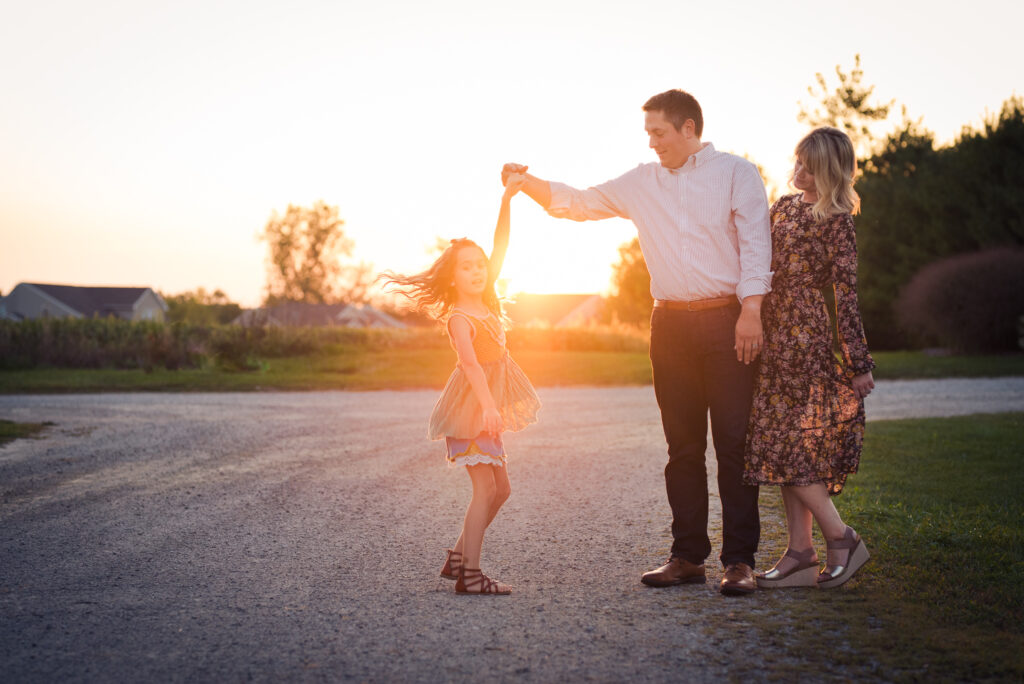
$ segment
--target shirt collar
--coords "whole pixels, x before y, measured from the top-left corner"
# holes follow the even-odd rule
[[[702,144],[700,151],[690,156],[684,164],[684,165],[676,169],[664,169],[671,174],[676,174],[681,173],[689,169],[698,167],[708,162],[715,154],[715,150],[714,145],[710,142],[706,142]]]

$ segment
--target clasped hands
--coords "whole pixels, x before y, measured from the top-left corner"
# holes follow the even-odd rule
[[[526,180],[525,174],[528,167],[524,165],[508,163],[503,166],[501,177],[502,184],[506,188],[502,199],[509,199],[521,190]]]
[[[522,176],[525,180],[525,175],[528,170],[528,166],[516,163],[507,163],[503,165],[501,173],[501,181],[503,186],[507,186],[511,176],[515,175]]]

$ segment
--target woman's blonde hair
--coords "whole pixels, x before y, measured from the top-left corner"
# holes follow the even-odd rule
[[[858,214],[860,206],[860,198],[853,188],[854,176],[856,172],[856,158],[852,143],[847,134],[833,127],[821,127],[812,131],[799,142],[795,151],[798,160],[814,177],[818,199],[811,208],[812,215],[820,221],[831,215],[842,213]]]

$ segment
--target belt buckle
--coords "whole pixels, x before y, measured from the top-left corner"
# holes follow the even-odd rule
[[[694,304],[701,300],[692,300],[686,302],[686,310],[689,312],[695,312],[701,310],[698,308],[694,308]]]

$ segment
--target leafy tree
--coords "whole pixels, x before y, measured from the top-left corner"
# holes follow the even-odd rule
[[[999,116],[989,117],[980,131],[966,128],[951,146],[936,148],[933,134],[909,118],[902,107],[902,119],[888,135],[877,135],[878,128],[888,121],[896,101],[881,103],[873,100],[874,87],[865,84],[858,54],[849,72],[836,65],[837,87],[831,87],[823,74],[816,74],[816,86],[808,87],[808,93],[819,102],[814,107],[801,103],[799,120],[812,126],[831,125],[846,131],[854,142],[863,170],[856,186],[862,200],[862,214],[857,218],[859,262],[859,299],[868,339],[873,348],[902,348],[915,338],[897,322],[893,305],[899,293],[919,270],[938,259],[994,247],[1024,244],[1024,178],[1024,108],[1018,96],[1006,101]]]
[[[870,102],[875,86],[864,86],[860,55],[856,54],[854,68],[845,73],[838,64],[835,68],[839,83],[833,90],[822,73],[815,73],[816,85],[807,87],[808,94],[819,103],[811,106],[801,102],[798,120],[812,127],[831,126],[846,132],[854,143],[858,158],[867,158],[876,150],[879,139],[873,130],[873,125],[887,120],[896,100],[885,103]]]
[[[653,300],[650,293],[650,275],[642,254],[638,238],[634,237],[631,241],[619,247],[619,260],[613,267],[612,283],[613,291],[607,302],[606,313],[619,322],[640,327],[649,327],[651,313],[653,308]]]
[[[337,207],[330,206],[321,200],[308,208],[290,205],[282,216],[274,212],[258,238],[268,243],[268,277],[266,301],[268,305],[283,301],[295,301],[311,303],[364,302],[371,279],[371,267],[367,264],[343,265],[340,260],[353,254],[354,242],[345,236]]]
[[[167,320],[172,323],[186,323],[205,326],[229,323],[239,315],[242,310],[240,305],[229,300],[227,296],[222,290],[218,289],[211,293],[207,292],[204,288],[199,288],[194,291],[185,292],[177,295],[162,295],[168,306]]]

